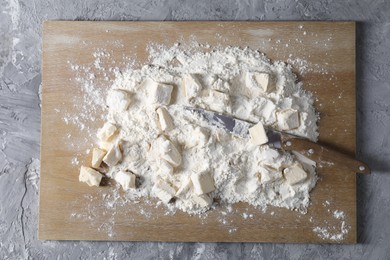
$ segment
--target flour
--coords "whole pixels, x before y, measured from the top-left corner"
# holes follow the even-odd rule
[[[224,113],[251,122],[262,122],[266,127],[278,129],[277,111],[291,109],[299,111],[299,127],[285,131],[314,141],[318,138],[317,117],[313,104],[313,96],[308,92],[304,91],[302,82],[298,82],[289,65],[282,62],[272,62],[263,54],[248,48],[243,49],[232,47],[204,51],[199,51],[199,47],[207,50],[209,47],[195,45],[185,50],[178,44],[170,48],[154,45],[149,48],[149,64],[139,68],[129,68],[123,71],[117,70],[111,90],[122,90],[130,93],[130,104],[126,111],[118,111],[115,100],[109,100],[107,115],[101,115],[109,122],[117,126],[119,130],[114,142],[120,141],[124,157],[120,163],[108,169],[107,176],[112,177],[120,170],[131,171],[140,178],[138,189],[130,189],[125,196],[130,199],[158,196],[152,188],[157,179],[162,179],[177,191],[188,180],[191,174],[203,172],[210,174],[214,182],[215,190],[207,194],[207,198],[217,198],[222,202],[228,204],[244,202],[264,210],[269,205],[296,210],[305,213],[309,203],[309,192],[315,185],[317,179],[314,167],[304,162],[300,162],[308,176],[303,182],[290,186],[283,177],[282,170],[295,164],[300,159],[292,154],[275,150],[266,145],[254,146],[248,139],[234,136],[217,127],[210,125],[203,117],[183,107],[199,107]],[[166,109],[172,119],[173,128],[162,132],[156,109],[162,105],[151,102],[151,91],[146,80],[167,84],[173,87],[171,99]],[[161,135],[165,136],[180,153],[180,164],[169,174],[161,174],[161,167],[172,167],[166,164],[162,166],[160,158],[150,145]],[[216,205],[205,206],[195,202],[192,187],[185,195],[166,205],[171,209],[175,208],[193,214],[203,213]],[[247,79],[258,73],[265,73],[272,76],[272,91],[265,91],[249,85]],[[187,84],[183,79],[189,75],[194,79],[191,84],[199,85],[201,90],[195,88],[195,95],[188,98]],[[90,84],[84,84],[85,89],[89,94],[88,100],[96,94],[97,99],[86,102],[102,102],[100,93],[90,89]],[[167,93],[163,92],[163,96],[157,96],[157,101]],[[98,60],[95,65],[101,64]]]
[[[351,228],[347,223],[345,220],[345,214],[344,212],[339,210],[335,210],[333,213],[333,218],[340,221],[338,226],[327,227],[329,226],[323,227],[318,226],[313,229],[313,230],[317,235],[323,239],[328,239],[334,241],[342,241],[346,236]]]
[[[36,192],[37,193],[38,193],[39,183],[40,175],[39,177],[40,169],[40,160],[38,159],[32,158],[27,170],[26,176],[26,180],[29,182]]]

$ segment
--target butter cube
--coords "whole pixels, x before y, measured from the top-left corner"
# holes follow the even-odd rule
[[[212,199],[206,194],[202,194],[204,195],[193,195],[192,198],[193,201],[202,208],[211,206],[212,202]]]
[[[181,199],[185,199],[192,186],[192,182],[190,177],[189,177],[184,180],[184,181],[181,185],[177,192],[176,191],[175,197],[177,197]]]
[[[161,136],[153,142],[153,150],[155,150],[160,157],[168,162],[173,166],[176,167],[180,165],[181,163],[181,155],[175,146],[167,139],[163,136]]]
[[[171,99],[171,95],[173,88],[173,86],[168,84],[159,83],[154,81],[150,79],[149,79],[145,82],[145,86],[147,90],[149,95],[149,99],[150,103],[155,104],[165,105],[169,105]]]
[[[107,152],[103,150],[98,148],[93,148],[92,157],[92,163],[91,163],[93,168],[99,168],[106,153]]]
[[[122,186],[123,190],[134,189],[136,188],[136,176],[132,173],[130,172],[120,171],[116,173],[114,178],[116,182],[117,182]]]
[[[199,95],[200,91],[202,90],[202,86],[196,75],[192,74],[185,74],[183,78],[183,83],[185,91],[185,94],[188,100]]]
[[[163,180],[159,178],[154,185],[152,191],[153,189],[153,193],[163,202],[167,204],[174,196],[176,192],[176,190],[169,184]]]
[[[257,92],[257,90],[260,90],[260,92],[267,93],[272,92],[273,90],[272,84],[270,84],[270,76],[268,73],[262,72],[249,72],[247,73],[246,74],[245,81],[248,88],[255,92]]]
[[[90,186],[99,186],[102,178],[103,176],[101,173],[91,168],[83,166],[81,166],[79,177],[79,181],[87,184]]]
[[[266,124],[273,124],[276,120],[275,112],[276,110],[276,105],[270,100],[266,98],[260,97],[259,96],[256,100],[256,106],[253,111],[253,115],[254,114],[263,118],[263,119]]]
[[[106,122],[103,126],[103,127],[99,129],[97,133],[97,137],[102,141],[107,141],[113,137],[117,130],[117,127],[114,125],[108,122]]]
[[[277,123],[279,130],[289,130],[298,128],[300,126],[299,113],[297,110],[291,109],[284,109],[286,110],[277,111],[276,114],[277,119]]]
[[[261,167],[259,167],[260,180],[261,184],[266,184],[274,182],[277,180],[281,179],[283,177],[281,172],[276,170],[272,170]]]
[[[214,180],[208,172],[204,172],[200,173],[195,173],[191,174],[191,178],[194,189],[194,193],[197,195],[200,195],[205,194],[211,192],[215,190],[214,184]]]
[[[294,165],[284,169],[283,172],[285,178],[288,184],[293,185],[303,181],[307,178],[307,173],[302,168],[299,164],[294,164]]]
[[[163,160],[163,159],[159,161],[159,169],[160,171],[170,175],[174,174],[173,173],[173,169],[172,165],[165,160]]]
[[[111,142],[101,141],[98,142],[98,147],[102,150],[103,150],[107,151],[111,148],[112,144]]]
[[[250,141],[255,145],[260,145],[264,144],[268,142],[268,138],[266,132],[262,123],[260,122],[257,123],[257,124],[250,128],[249,129],[249,133],[251,138]]]
[[[295,192],[290,185],[282,184],[279,190],[279,193],[282,199],[285,200],[291,198],[295,195]]]
[[[207,104],[211,110],[222,113],[224,112],[228,112],[231,110],[230,103],[230,97],[228,94],[214,90],[210,90],[209,93],[209,95],[207,99]]]
[[[226,93],[230,91],[230,84],[226,81],[223,80],[219,78],[216,78],[211,85],[211,88],[218,91]]]
[[[123,90],[115,89],[109,91],[107,96],[106,103],[109,107],[115,111],[122,112],[127,110],[131,102],[130,95],[129,93]]]
[[[158,167],[157,169],[157,173],[161,178],[166,179],[170,179],[168,178],[172,176],[174,170],[172,165],[165,160],[164,159],[160,159],[157,163]]]
[[[107,165],[111,167],[116,165],[122,158],[122,154],[120,149],[119,144],[113,144],[106,154],[103,158],[103,160]]]
[[[168,131],[173,129],[173,127],[174,127],[172,118],[169,113],[165,107],[159,107],[156,111],[158,116],[159,124],[161,130],[164,131]]]

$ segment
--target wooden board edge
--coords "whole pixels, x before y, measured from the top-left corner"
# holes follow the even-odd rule
[[[236,23],[234,24],[240,23],[247,24],[245,23],[254,24],[259,24],[257,23],[265,24],[269,24],[287,23],[292,23],[319,24],[326,24],[347,25],[351,25],[354,29],[357,21],[349,20],[337,20],[333,21],[319,20],[315,21],[299,20],[260,20],[262,21],[254,20],[222,20],[224,21],[216,20],[200,20],[170,21],[158,21],[154,20],[132,21],[126,21],[106,20],[102,21],[76,20],[78,21],[70,20],[44,20],[43,23],[43,31],[48,29],[52,26],[59,24],[73,24],[77,23],[88,24],[104,23],[109,24],[129,24],[133,23],[146,24],[156,24],[160,23],[169,24],[183,24],[190,23],[207,24],[211,24]]]
[[[42,87],[41,94],[41,116],[40,129],[41,127],[40,136],[40,178],[39,183],[38,206],[38,221],[37,234],[38,240],[50,240],[50,237],[45,237],[43,229],[44,222],[44,218],[42,218],[43,210],[42,205],[43,201],[42,197],[43,181],[46,177],[44,164],[43,151],[44,144],[46,143],[44,123],[46,103],[46,98],[45,100],[46,92],[45,81],[46,74],[44,73],[47,59],[45,57],[45,51],[44,51],[46,43],[45,38],[49,26],[51,22],[49,21],[44,21],[42,24],[42,30],[41,45],[42,49],[41,56],[41,70],[42,74],[41,89]]]

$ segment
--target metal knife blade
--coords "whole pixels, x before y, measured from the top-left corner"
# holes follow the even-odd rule
[[[317,163],[321,163],[324,161],[329,161],[333,163],[337,163],[338,167],[343,167],[357,173],[371,174],[368,165],[336,150],[328,148],[317,143],[315,143],[303,138],[289,134],[285,134],[271,129],[265,129],[269,140],[267,144],[274,148],[293,152],[301,155],[310,161],[309,165]],[[200,108],[184,107],[192,113],[196,113],[205,119],[208,123],[224,130],[236,136],[243,138],[249,138],[249,128],[255,124],[254,123],[217,113],[212,111],[208,111]],[[301,158],[300,162],[305,162]]]
[[[249,128],[255,124],[253,123],[215,112],[206,110],[200,108],[188,107],[184,107],[190,111],[198,114],[202,117],[211,125],[215,126],[224,130],[236,136],[243,138],[249,138]],[[267,144],[274,148],[281,149],[281,133],[277,131],[269,129],[265,129],[269,140]]]

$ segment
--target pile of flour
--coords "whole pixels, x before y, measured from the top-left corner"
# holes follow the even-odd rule
[[[137,188],[127,190],[127,196],[134,199],[156,197],[152,188],[158,177],[162,178],[176,190],[180,188],[193,172],[209,172],[214,181],[215,191],[208,194],[214,201],[211,208],[217,207],[216,200],[225,203],[245,202],[256,207],[264,209],[269,205],[296,210],[305,213],[309,203],[309,192],[315,185],[317,178],[314,165],[300,161],[300,157],[290,153],[276,150],[266,145],[254,145],[246,138],[240,138],[211,125],[203,118],[183,107],[200,107],[212,110],[218,104],[208,103],[207,97],[186,98],[183,83],[184,75],[195,75],[203,89],[224,93],[230,98],[217,109],[226,114],[255,123],[260,122],[266,127],[278,129],[276,111],[288,109],[299,111],[300,127],[286,132],[316,141],[318,136],[317,116],[313,104],[314,100],[311,93],[304,91],[302,82],[298,82],[290,66],[282,62],[271,62],[264,54],[248,48],[244,49],[233,47],[210,49],[205,45],[202,51],[190,50],[185,51],[178,44],[170,48],[153,47],[149,49],[149,60],[148,65],[116,72],[116,78],[111,86],[111,90],[119,89],[131,94],[131,104],[125,112],[118,112],[109,102],[106,120],[119,129],[117,139],[121,141],[123,158],[118,164],[109,168],[106,176],[113,177],[118,171],[129,171],[135,174],[139,180]],[[163,132],[158,122],[157,107],[149,103],[150,91],[146,88],[145,79],[174,86],[171,101],[166,107],[173,121],[173,130]],[[159,176],[159,164],[155,154],[151,150],[151,145],[161,134],[172,142],[181,154],[181,162],[172,175]],[[255,72],[265,72],[272,76],[272,80],[275,85],[275,90],[268,93],[257,93],[245,84],[245,75]],[[167,205],[192,214],[200,214],[210,209],[210,207],[203,207],[187,197],[172,201]],[[298,160],[307,174],[306,180],[294,185],[288,184],[283,174],[283,169],[295,165]],[[199,130],[206,134],[203,140],[199,140]]]

